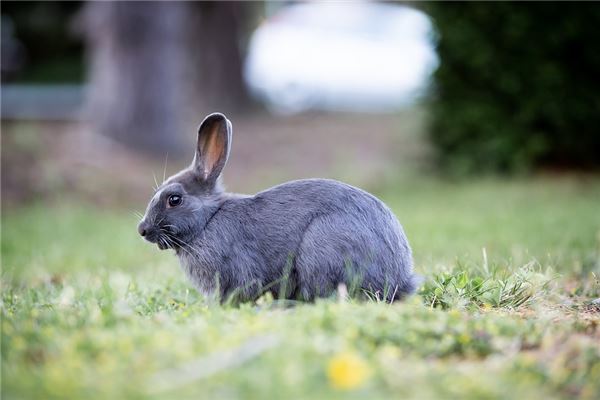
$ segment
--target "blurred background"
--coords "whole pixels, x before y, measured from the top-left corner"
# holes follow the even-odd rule
[[[598,358],[550,349],[533,365],[530,351],[546,341],[546,325],[533,329],[529,318],[544,316],[569,327],[568,340],[592,331],[589,341],[598,344],[598,313],[590,311],[589,321],[566,319],[600,296],[600,14],[598,3],[486,2],[99,2],[1,1],[1,96],[2,304],[2,394],[7,398],[141,398],[154,373],[234,345],[259,332],[281,329],[282,346],[255,362],[190,386],[194,394],[166,398],[296,398],[348,398],[331,389],[323,371],[323,354],[331,354],[345,334],[350,347],[357,346],[368,357],[381,354],[381,376],[363,398],[444,398],[466,394],[476,398],[514,398],[515,379],[498,380],[498,357],[481,364],[491,336],[505,335],[495,346],[509,354],[499,362],[522,377],[526,364],[541,378],[523,398],[594,396]],[[381,319],[365,303],[365,317],[340,308],[339,329],[319,304],[280,314],[281,320],[257,306],[208,309],[181,272],[176,257],[144,242],[135,229],[156,184],[192,161],[197,126],[209,112],[223,111],[233,123],[233,147],[223,178],[229,191],[253,193],[290,179],[320,177],[339,179],[372,192],[389,205],[403,225],[413,250],[416,271],[426,278],[416,297],[389,310],[392,319]],[[522,333],[481,323],[488,316],[503,323],[516,321]],[[450,313],[429,314],[429,308],[471,310],[473,318]],[[431,363],[440,353],[448,355],[444,375]],[[520,339],[527,358],[515,363],[513,350]],[[368,342],[357,339],[359,328],[376,331]],[[499,396],[480,391],[494,380]],[[573,366],[574,386],[563,372],[563,365]],[[405,365],[386,362],[416,353]],[[388,343],[400,343],[399,353],[387,352]],[[545,308],[521,312],[524,302]],[[460,327],[459,320],[470,323],[470,337]],[[302,319],[302,310],[320,317]],[[463,355],[470,372],[457,363]]]
[[[2,5],[2,200],[6,206],[42,198],[80,197],[93,202],[139,202],[147,198],[154,175],[170,174],[191,160],[196,125],[210,112],[223,111],[234,124],[234,147],[225,177],[232,191],[253,191],[287,179],[319,176],[343,179],[371,190],[395,183],[402,176],[440,175],[453,178],[485,174],[512,174],[596,170],[600,164],[600,81],[596,79],[600,58],[595,48],[600,11],[593,4],[448,4],[409,2],[298,3],[294,2],[7,2]]]

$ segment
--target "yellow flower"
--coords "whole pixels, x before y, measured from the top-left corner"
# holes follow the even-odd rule
[[[342,352],[331,359],[328,364],[327,372],[330,383],[335,389],[349,390],[357,388],[363,385],[371,375],[371,371],[367,363],[359,356],[354,353],[348,352]]]

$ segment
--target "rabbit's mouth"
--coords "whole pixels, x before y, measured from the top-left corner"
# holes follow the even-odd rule
[[[173,247],[172,244],[171,240],[167,239],[169,238],[165,236],[160,236],[159,235],[155,242],[160,250],[165,250]]]
[[[173,248],[173,245],[170,240],[166,236],[162,235],[159,235],[155,237],[146,237],[146,241],[147,240],[151,243],[155,243],[157,247],[161,250],[164,250]]]

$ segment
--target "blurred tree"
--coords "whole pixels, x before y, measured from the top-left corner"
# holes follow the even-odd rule
[[[191,43],[189,55],[191,61],[192,71],[197,74],[194,78],[200,85],[193,89],[201,92],[203,109],[215,111],[220,110],[240,109],[248,105],[248,98],[242,76],[242,66],[243,62],[240,50],[241,44],[246,35],[246,29],[245,24],[250,16],[252,4],[241,2],[193,2],[189,4],[191,11],[188,15],[189,31],[189,39]]]
[[[432,16],[439,34],[438,53],[442,64],[435,74],[436,96],[432,106],[433,120],[431,138],[438,151],[439,158],[444,170],[461,173],[488,171],[512,172],[537,166],[600,167],[600,81],[596,78],[600,67],[600,53],[597,48],[600,37],[600,6],[588,3],[433,3],[424,5],[425,10]]]
[[[242,60],[239,47],[239,27],[246,14],[247,4],[237,2],[202,3],[188,2],[115,2],[87,2],[80,19],[80,25],[85,34],[88,47],[90,67],[89,118],[96,130],[140,149],[156,153],[178,152],[182,145],[182,135],[189,136],[190,132],[205,114],[217,110],[229,112],[243,108],[248,100],[242,79]]]

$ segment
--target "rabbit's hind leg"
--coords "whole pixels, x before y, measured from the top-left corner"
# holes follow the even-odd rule
[[[335,214],[320,215],[313,220],[304,232],[296,257],[295,266],[297,277],[297,292],[301,300],[312,300],[316,297],[327,297],[334,294],[340,283],[351,284],[348,273],[349,269],[356,270],[355,266],[360,263],[356,262],[361,259],[356,238],[355,227],[345,224],[340,224],[340,216]]]

